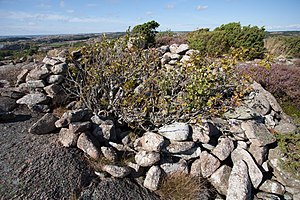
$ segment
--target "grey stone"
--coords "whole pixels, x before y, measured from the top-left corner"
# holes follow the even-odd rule
[[[180,154],[172,154],[173,157],[177,157],[181,158],[185,160],[188,160],[200,157],[201,152],[201,148],[200,147],[196,147],[196,146],[187,151],[179,153]]]
[[[248,148],[248,144],[246,142],[242,141],[238,141],[237,143],[237,147],[240,148],[247,150]]]
[[[28,94],[23,97],[22,98],[17,100],[16,103],[21,104],[31,105],[40,104],[47,104],[49,100],[47,96],[45,94],[41,93],[31,93],[33,94]]]
[[[145,168],[138,165],[138,164],[130,162],[129,163],[128,161],[127,166],[131,168],[131,175],[133,178],[137,178],[143,176],[145,174],[144,171]]]
[[[217,158],[205,151],[202,151],[200,157],[201,173],[204,178],[208,178],[209,177],[219,168],[221,164],[220,162]]]
[[[152,191],[156,191],[158,189],[160,181],[161,181],[162,173],[160,167],[156,166],[152,166],[148,171],[146,175],[146,177],[143,184],[146,188]]]
[[[193,54],[198,53],[198,51],[196,50],[191,49],[189,50],[184,54],[190,56]]]
[[[280,195],[283,195],[285,193],[285,189],[283,185],[276,181],[272,180],[267,180],[263,182],[259,188],[259,190],[269,193]]]
[[[179,141],[183,141],[188,139],[189,133],[189,128],[188,124],[184,123],[179,123],[177,122],[175,123],[161,127],[158,131],[158,133],[167,138],[171,140]]]
[[[283,113],[283,111],[279,104],[275,98],[271,93],[267,91],[258,83],[254,81],[252,85],[251,83],[251,86],[253,89],[258,91],[264,95],[273,109],[275,111],[281,113]]]
[[[87,154],[88,155],[94,159],[98,159],[100,157],[100,153],[98,147],[96,146],[100,146],[94,138],[88,132],[86,133],[81,133],[77,141],[77,147]]]
[[[17,77],[17,84],[24,83],[26,80],[26,76],[28,75],[29,71],[28,69],[23,69]]]
[[[160,154],[156,152],[139,151],[135,156],[135,160],[138,165],[145,167],[151,166],[157,163],[160,159]]]
[[[71,122],[78,122],[82,120],[89,112],[87,110],[83,109],[77,109],[79,110],[69,111],[65,112],[60,119],[55,122],[55,126],[58,128],[64,127],[68,126]]]
[[[117,160],[117,153],[115,149],[111,147],[106,147],[102,146],[101,149],[101,151],[105,158],[109,160],[109,161],[113,161],[113,162]]]
[[[245,150],[240,148],[236,148],[231,154],[231,157],[234,164],[241,160],[245,161],[245,163],[247,163],[249,174],[253,187],[257,189],[261,182],[262,182],[263,176],[262,172],[256,164],[251,155]]]
[[[25,83],[20,85],[21,86],[29,88],[27,89],[41,88],[45,87],[45,84],[43,80],[29,80]]]
[[[292,123],[286,122],[282,122],[280,121],[278,125],[275,126],[274,130],[278,133],[282,134],[295,133],[297,129],[297,126]]]
[[[201,171],[201,160],[199,159],[197,159],[191,164],[190,175],[195,176],[200,176],[198,177],[202,176]]]
[[[248,168],[245,162],[241,160],[237,161],[239,162],[234,163],[234,165],[231,172],[228,183],[228,189],[227,193],[226,200],[251,200],[251,184],[250,179],[248,173]]]
[[[174,54],[174,52],[175,54],[178,48],[178,44],[173,44],[169,46],[170,52]]]
[[[184,55],[181,59],[180,61],[181,63],[185,63],[189,61],[190,60],[190,56],[186,55]]]
[[[170,58],[171,56],[171,60],[180,60],[182,56],[178,54],[171,54]],[[170,62],[169,64],[171,64]]]
[[[48,84],[59,84],[64,80],[64,76],[60,75],[51,75],[47,77],[47,80]]]
[[[186,53],[189,49],[189,48],[188,44],[183,44],[179,45],[180,46],[176,49],[176,53],[182,55]]]
[[[207,135],[204,129],[204,128],[199,125],[193,125],[192,128],[192,138],[194,142],[208,143],[210,139],[209,135]]]
[[[40,66],[35,68],[28,73],[26,77],[26,82],[30,81],[31,80],[39,80],[47,77],[50,73],[46,66],[44,65],[42,66]]]
[[[101,128],[103,135],[104,140],[112,141],[116,141],[116,135],[115,126],[112,120],[106,120],[98,126]]]
[[[59,133],[59,140],[61,144],[65,147],[76,147],[77,145],[77,141],[79,137],[79,135],[82,133],[75,133],[66,128],[62,128]]]
[[[254,158],[258,165],[263,165],[261,164],[267,160],[268,151],[268,147],[266,146],[257,146],[256,144],[252,143],[250,146],[249,150],[248,150]]]
[[[284,158],[279,158],[281,157],[277,158],[270,159],[270,163],[269,163],[273,170],[273,174],[277,178],[275,179],[287,187],[286,188],[287,192],[289,187],[295,189],[299,190],[299,195],[300,193],[300,181],[299,179],[295,179],[293,174],[292,174],[283,168],[281,163],[284,162]],[[280,155],[281,154],[277,155],[280,156]]]
[[[167,63],[170,65],[175,65],[180,61],[176,60],[171,60]]]
[[[175,163],[165,163],[160,165],[161,169],[168,175],[170,175],[174,173],[183,173],[188,174],[188,166],[186,161],[184,160],[180,160],[179,162]]]
[[[205,149],[211,151],[216,147],[210,144],[202,144],[201,146]]]
[[[271,107],[269,102],[264,94],[260,91],[258,91],[255,95],[253,100],[247,105],[252,108],[257,112],[262,115],[266,115],[267,114],[271,111]]]
[[[54,98],[59,95],[61,95],[65,92],[63,92],[63,88],[60,85],[54,84],[50,85],[49,85],[43,88],[45,92],[46,92],[49,97]]]
[[[58,118],[56,117],[51,113],[47,113],[35,123],[33,124],[29,130],[29,133],[34,134],[45,134],[53,132],[55,129],[56,131],[55,123]]]
[[[143,136],[135,140],[134,144],[134,148],[139,151],[140,150],[148,151],[149,152],[153,151],[156,152],[160,152],[161,149],[164,144],[164,139],[161,135],[151,132],[145,132]]]
[[[263,192],[259,192],[256,194],[256,198],[260,200],[280,200],[282,199],[278,196],[274,194],[271,194]]]
[[[269,162],[270,161],[266,161],[261,165],[263,170],[265,171],[263,172],[269,172],[270,171]]]
[[[61,62],[59,59],[53,58],[46,56],[43,60],[42,62],[48,65],[53,65],[51,66],[61,63]]]
[[[161,54],[165,54],[166,53],[170,50],[168,45],[165,45],[161,46],[157,49]]]
[[[119,151],[122,151],[127,152],[125,151],[132,152],[136,152],[134,150],[129,147],[122,144],[119,144],[112,142],[109,141],[109,143],[108,141],[109,145],[113,147]]]
[[[247,120],[254,119],[260,117],[261,117],[261,115],[252,109],[245,106],[240,106],[236,108],[235,109],[235,110],[224,113],[224,116],[228,119],[232,119]]]
[[[230,154],[233,150],[234,148],[234,144],[232,140],[228,138],[220,138],[219,141],[218,145],[215,147],[211,153],[221,160],[222,161],[226,159]]]
[[[226,196],[228,189],[228,183],[232,168],[226,165],[223,165],[213,173],[209,179],[211,184],[214,186],[219,193]]]
[[[241,126],[250,142],[257,145],[258,146],[265,146],[272,143],[276,142],[276,138],[271,134],[264,124],[255,122],[256,121],[249,121],[245,122],[242,122]]]
[[[69,130],[73,132],[73,133],[77,133],[87,131],[89,131],[91,127],[91,122],[87,121],[85,122],[71,122],[69,125]]]
[[[108,173],[112,176],[118,178],[123,178],[127,176],[131,173],[131,169],[128,167],[124,166],[108,165],[104,165],[102,168],[102,170]]]
[[[188,152],[194,147],[195,143],[190,141],[176,142],[178,141],[171,141],[171,143],[166,147],[166,151],[170,153],[179,154],[183,153]]]
[[[68,65],[65,63],[59,63],[61,64],[57,64],[52,67],[51,68],[51,72],[54,74],[64,74],[68,69]]]
[[[8,97],[12,99],[18,99],[22,98],[25,94],[25,93],[18,91],[17,88],[0,88],[0,95],[3,97]]]
[[[169,52],[165,53],[161,59],[161,63],[163,64],[167,64],[171,59],[171,55],[173,55]]]

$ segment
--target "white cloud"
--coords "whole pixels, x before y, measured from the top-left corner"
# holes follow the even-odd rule
[[[168,9],[172,9],[176,6],[173,4],[168,4],[168,6],[167,4],[165,8]]]
[[[60,4],[59,4],[61,8],[62,6],[62,9],[65,5],[65,4],[64,0],[60,0]]]
[[[148,11],[147,10],[146,15],[151,16],[149,15],[153,15],[153,12],[152,11]]]
[[[290,24],[288,25],[270,25],[266,26],[266,29],[269,30],[300,30],[300,24]]]
[[[196,10],[200,11],[205,10],[209,7],[208,6],[204,6],[200,5],[196,7]]]

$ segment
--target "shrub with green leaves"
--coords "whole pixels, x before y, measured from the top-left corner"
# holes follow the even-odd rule
[[[160,24],[153,20],[146,23],[139,25],[135,26],[132,31],[132,36],[140,38],[144,38],[146,45],[146,47],[152,46],[155,42],[155,37],[156,33],[159,33],[156,30],[156,28],[158,28]]]
[[[199,50],[204,54],[209,56],[218,57],[230,52],[233,47],[235,49],[240,48],[248,49],[248,51],[244,54],[244,58],[248,60],[258,58],[262,58],[265,50],[264,45],[265,29],[254,26],[244,26],[242,27],[240,23],[227,23],[229,24],[222,25],[211,31],[208,29],[200,29],[192,32],[188,34],[188,40],[190,47]]]
[[[82,56],[80,58],[74,57],[70,57],[69,62],[70,66],[68,76],[65,87],[69,92],[79,99],[89,108],[97,113],[101,110],[125,122],[134,127],[139,127],[147,130],[156,128],[164,124],[179,121],[197,120],[200,116],[207,115],[218,115],[237,104],[247,90],[248,84],[248,80],[238,75],[235,69],[235,65],[240,58],[241,51],[230,51],[234,54],[228,55],[221,59],[213,60],[204,57],[200,54],[194,54],[188,63],[184,64],[179,64],[171,68],[161,64],[157,49],[128,49],[124,39],[118,40],[104,40],[101,42],[81,49]]]

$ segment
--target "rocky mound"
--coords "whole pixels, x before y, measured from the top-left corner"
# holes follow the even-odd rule
[[[53,106],[62,104],[66,99],[66,94],[60,85],[65,79],[64,74],[69,66],[62,57],[53,58],[45,57],[43,65],[39,66],[32,70],[24,70],[18,77],[18,88],[2,94],[18,95],[16,104],[26,104],[30,110],[46,113],[28,129],[31,137],[53,137],[69,150],[75,151],[74,146],[86,154],[90,163],[94,165],[95,174],[103,181],[85,190],[80,189],[90,183],[91,172],[89,168],[79,167],[80,174],[73,173],[70,178],[80,179],[74,191],[79,191],[81,197],[105,199],[104,197],[118,198],[124,195],[125,200],[133,197],[142,199],[149,194],[145,188],[151,191],[156,191],[160,189],[161,181],[167,176],[178,173],[183,173],[187,176],[206,178],[213,185],[221,199],[298,199],[300,194],[300,182],[282,169],[279,161],[284,160],[277,146],[273,133],[283,133],[296,132],[296,127],[282,110],[274,97],[257,83],[252,84],[253,91],[243,100],[239,106],[224,114],[224,118],[202,118],[200,122],[193,122],[187,123],[177,122],[165,125],[156,130],[151,130],[136,134],[132,134],[132,130],[125,125],[100,113],[92,113],[89,109],[80,108],[73,103],[67,106],[69,110],[63,113],[59,118],[50,112]],[[161,52],[163,48],[161,63],[170,67],[179,62],[183,63],[187,61],[191,52],[187,45],[174,46],[159,48]],[[52,177],[48,174],[53,168],[61,178],[64,171],[51,164],[51,159],[43,162],[47,165],[47,175],[38,167],[38,173],[47,179]],[[46,194],[54,198],[66,195],[65,191],[70,191],[70,186],[56,189],[55,185],[50,184],[52,190]],[[60,153],[50,151],[40,155],[44,158],[53,156],[71,158]],[[1,112],[2,119],[9,120],[14,117],[9,108]],[[68,161],[70,166],[76,166],[84,161],[78,161],[76,155],[73,161]],[[127,193],[125,189],[129,183],[131,192],[141,194],[137,196]],[[134,179],[144,187],[133,185],[127,178]],[[105,192],[112,188],[116,189],[117,193]],[[125,178],[121,182],[110,178]],[[34,194],[28,193],[29,197],[35,197]],[[59,144],[53,143],[53,147]],[[42,191],[36,191],[41,195]],[[24,96],[19,93],[24,92]]]

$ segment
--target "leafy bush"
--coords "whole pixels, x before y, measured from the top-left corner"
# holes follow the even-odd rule
[[[144,38],[144,39],[146,43],[146,47],[148,47],[154,44],[155,42],[155,36],[157,32],[155,29],[159,27],[159,23],[157,23],[157,22],[153,20],[146,23],[139,25],[135,26],[132,31],[132,35],[137,37],[140,38],[140,37]]]
[[[157,192],[163,200],[181,200],[202,199],[209,199],[216,195],[216,193],[208,183],[206,180],[200,177],[187,176],[186,174],[182,173],[175,173],[165,177],[161,183],[159,191]]]
[[[259,58],[263,57],[264,51],[264,44],[265,30],[263,27],[259,28],[256,26],[241,26],[240,23],[229,23],[218,27],[214,31],[209,31],[209,29],[200,29],[192,32],[188,34],[188,40],[190,47],[199,50],[205,54],[209,56],[218,57],[222,55],[230,52],[232,48],[243,48],[249,51],[244,55],[246,59],[251,60],[249,59]]]
[[[300,57],[300,36],[276,36],[274,37],[270,37],[265,40],[265,48],[272,54],[273,54],[277,56],[282,55],[288,57]]]
[[[126,40],[103,40],[102,42],[81,49],[82,57],[78,58],[70,57],[69,62],[70,62],[69,75],[65,87],[75,97],[79,98],[87,107],[96,112],[103,110],[134,127],[139,127],[146,130],[150,129],[154,129],[166,123],[196,119],[201,115],[218,115],[235,105],[247,90],[248,83],[247,79],[239,76],[235,71],[235,66],[241,54],[239,51],[232,51],[233,55],[228,55],[221,59],[213,61],[198,54],[193,55],[189,63],[168,68],[160,63],[160,59],[158,53],[155,49],[127,49]]]
[[[255,65],[246,65],[243,67],[238,68],[243,74],[247,74],[251,76],[254,80],[260,83],[264,88],[270,92],[281,102],[290,102],[294,105],[300,109],[300,68],[292,66],[276,64],[272,64],[269,69]]]

